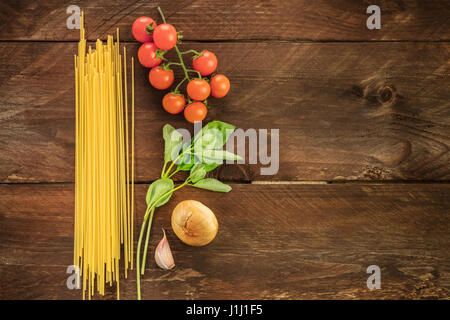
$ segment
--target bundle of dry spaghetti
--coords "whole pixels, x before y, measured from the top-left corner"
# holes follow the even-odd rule
[[[123,246],[124,273],[126,278],[128,268],[133,268],[134,158],[134,63],[131,58],[131,131],[128,119],[128,106],[126,52],[124,47],[123,60],[119,48],[119,33],[117,29],[117,42],[113,41],[113,36],[109,36],[105,45],[98,39],[93,50],[90,46],[87,51],[84,26],[84,17],[82,13],[81,17],[80,38],[78,46],[78,56],[75,56],[76,144],[74,256],[74,264],[79,267],[79,273],[82,277],[83,299],[93,297],[95,286],[100,294],[105,295],[105,284],[117,283],[117,298],[119,298],[119,262],[121,258],[121,247]]]

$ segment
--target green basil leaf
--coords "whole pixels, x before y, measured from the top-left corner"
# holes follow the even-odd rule
[[[215,169],[219,166],[220,166],[220,164],[214,163],[210,164],[204,164],[204,167],[207,172],[209,172]]]
[[[204,164],[195,164],[192,168],[190,172],[190,177],[192,182],[195,183],[204,178],[207,172]]]
[[[209,164],[214,164],[219,165],[223,163],[223,160],[229,160],[233,161],[243,159],[240,156],[225,150],[203,150],[200,154],[196,154],[196,155],[200,160],[202,163]]]
[[[194,156],[193,154],[184,154],[180,159],[177,164],[177,168],[180,170],[185,171],[189,171],[193,167],[195,163]]]
[[[180,151],[182,145],[182,141],[183,137],[175,128],[168,124],[166,124],[163,128],[163,137],[165,142],[164,161],[166,163],[170,161],[173,161],[178,155]]]
[[[207,178],[199,181],[193,184],[193,186],[198,188],[219,192],[229,192],[232,188],[228,185],[223,183],[216,179],[212,178]]]
[[[224,146],[227,141],[229,137],[233,132],[236,126],[224,122],[218,121],[211,121],[202,128],[202,129],[194,138],[193,145],[194,143],[194,150],[198,151],[202,149],[220,149]]]
[[[147,206],[155,205],[153,206],[158,207],[163,205],[168,202],[172,194],[171,192],[165,196],[164,195],[169,192],[173,190],[174,184],[172,180],[167,178],[163,178],[155,181],[151,184],[147,192],[146,199]]]

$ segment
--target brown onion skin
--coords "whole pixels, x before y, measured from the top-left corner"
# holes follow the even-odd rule
[[[195,200],[184,200],[177,205],[173,211],[171,221],[173,230],[180,240],[186,244],[192,246],[204,246],[208,244],[216,237],[218,230],[218,222],[213,212],[207,207],[200,202]]]

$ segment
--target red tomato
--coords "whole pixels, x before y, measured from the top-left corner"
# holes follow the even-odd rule
[[[186,101],[184,95],[180,94],[171,93],[167,93],[163,98],[162,103],[163,107],[168,113],[175,114],[182,112],[185,106]]]
[[[210,85],[205,80],[199,79],[193,79],[188,83],[187,88],[187,92],[190,98],[194,100],[201,101],[207,99],[210,94]]]
[[[220,98],[224,97],[229,92],[230,88],[230,82],[228,78],[224,75],[220,74],[218,74],[211,78],[210,84],[211,90],[211,94],[213,97]]]
[[[153,32],[153,39],[156,46],[162,50],[166,50],[166,51],[171,49],[176,45],[178,38],[177,32],[175,28],[170,24],[165,24],[167,23],[159,25],[158,25]]]
[[[172,70],[170,69],[164,70],[162,67],[159,66],[152,68],[149,73],[149,80],[152,86],[156,88],[157,89],[163,90],[169,88],[172,84],[174,80],[174,74]]]
[[[150,42],[148,42],[141,45],[138,51],[138,59],[139,61],[144,67],[151,68],[160,64],[162,60],[161,58],[156,58],[156,52],[157,48],[154,43]]]
[[[214,53],[206,50],[202,51],[202,55],[198,57],[193,60],[193,68],[198,71],[199,71],[202,76],[206,76],[211,74],[216,70],[217,66],[217,58]]]
[[[153,23],[153,29],[157,26],[156,22],[152,19],[148,17],[144,16],[137,18],[134,22],[132,26],[132,33],[134,38],[138,41],[143,43],[147,42],[152,41],[152,36],[148,34],[147,35],[146,28],[147,26]]]
[[[187,121],[193,123],[204,120],[207,114],[207,109],[205,105],[201,102],[194,102],[190,104],[184,109],[184,115]]]

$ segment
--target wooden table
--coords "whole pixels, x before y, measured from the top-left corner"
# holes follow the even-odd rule
[[[169,272],[160,270],[151,262],[143,281],[143,297],[147,299],[423,299],[450,298],[450,103],[450,7],[447,0],[425,1],[309,1],[305,0],[285,1],[103,1],[10,1],[2,1],[0,18],[0,299],[80,299],[81,291],[66,288],[67,268],[72,262],[74,201],[74,84],[73,61],[80,32],[66,28],[67,6],[77,3],[85,13],[88,40],[104,39],[118,27],[128,51],[135,57],[138,45],[131,37],[130,26],[136,17],[143,15],[159,18],[155,8],[161,5],[169,22],[184,33],[183,48],[210,49],[219,57],[219,71],[229,76],[233,87],[228,97],[211,101],[207,120],[222,120],[243,128],[280,129],[280,169],[275,176],[260,176],[260,164],[226,165],[212,175],[232,184],[234,190],[226,195],[187,188],[178,192],[157,214],[154,229],[167,228],[177,267]],[[151,88],[147,80],[148,69],[136,66],[136,184],[137,224],[141,222],[145,209],[144,196],[149,183],[157,178],[162,166],[162,126],[167,122],[178,128],[187,126],[182,116],[170,116],[159,106],[163,93]],[[194,248],[183,245],[172,232],[169,222],[171,211],[183,199],[196,199],[210,207],[217,215],[220,227],[218,237],[208,247]],[[371,3],[381,6],[382,30],[368,30],[366,9]],[[381,267],[381,290],[369,290],[366,284],[370,264]],[[136,279],[134,273],[120,285],[123,299],[134,299]],[[153,248],[161,235],[154,231],[151,242]],[[115,290],[110,289],[104,298],[114,298]]]

